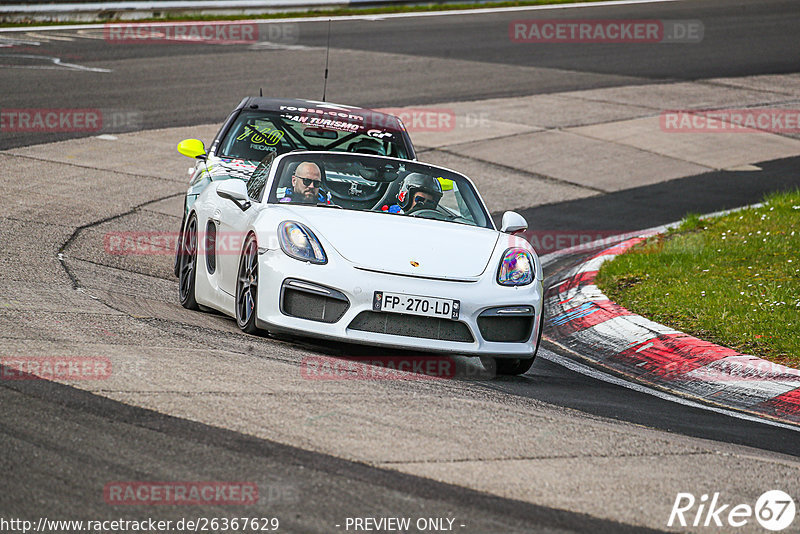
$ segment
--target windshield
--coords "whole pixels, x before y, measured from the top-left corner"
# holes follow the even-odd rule
[[[324,117],[291,111],[276,111],[242,110],[220,143],[219,156],[260,162],[269,153],[281,154],[294,150],[339,151],[383,155],[400,158],[408,158],[408,152],[398,123],[391,115],[373,114],[368,118],[355,114],[342,113],[345,117]]]
[[[491,221],[470,181],[464,176],[449,170],[417,162],[391,160],[386,158],[349,154],[317,154],[307,153],[286,156],[280,161],[267,199],[267,203],[282,203],[305,204],[319,209],[334,208],[382,213],[388,216],[409,216],[493,228]]]

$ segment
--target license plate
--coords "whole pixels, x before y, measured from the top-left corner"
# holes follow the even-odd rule
[[[377,311],[443,318],[457,320],[459,316],[460,306],[460,301],[456,300],[422,296],[375,291],[373,299],[373,310]]]

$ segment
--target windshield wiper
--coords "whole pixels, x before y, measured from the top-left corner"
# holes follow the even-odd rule
[[[332,204],[321,203],[317,203],[316,206],[320,207],[324,207],[333,208],[343,209],[343,207],[338,205]]]

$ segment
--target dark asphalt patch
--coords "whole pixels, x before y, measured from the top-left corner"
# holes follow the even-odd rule
[[[536,232],[577,231],[595,230],[622,233],[644,229],[674,222],[691,213],[702,214],[749,205],[761,201],[766,194],[778,191],[786,191],[800,187],[800,156],[759,163],[760,171],[714,171],[703,174],[586,198],[535,207],[519,211],[527,220],[530,228]]]
[[[0,498],[0,506],[5,516],[37,519],[40,515],[55,519],[140,519],[150,517],[175,520],[184,517],[279,517],[282,532],[332,532],[349,517],[450,517],[467,526],[458,532],[645,532],[649,530],[584,515],[484,494],[476,491],[308,451],[124,404],[61,384],[40,380],[17,380],[0,382],[0,402],[5,410],[0,428],[4,489]],[[250,506],[112,506],[103,501],[103,487],[112,481],[176,481],[256,481],[259,486],[260,502]]]

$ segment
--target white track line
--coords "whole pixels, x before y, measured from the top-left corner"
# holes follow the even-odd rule
[[[571,4],[560,4],[533,6],[523,6],[499,8],[488,8],[427,12],[396,13],[361,15],[354,15],[331,17],[303,17],[280,19],[244,19],[236,21],[225,21],[226,23],[273,24],[315,22],[330,20],[368,20],[372,21],[395,18],[407,18],[447,16],[474,15],[492,13],[553,10],[562,9],[576,9],[596,7],[608,7],[628,5],[667,3],[678,2],[685,0],[614,0],[602,2],[587,2]],[[36,31],[71,30],[104,28],[107,24],[83,24],[11,28],[0,28],[0,33],[9,32]],[[136,20],[128,22],[117,22],[121,24],[136,24]],[[211,24],[215,21],[205,21]],[[171,24],[180,24],[178,21]],[[149,24],[140,22],[138,24]]]
[[[0,54],[0,58],[17,58],[39,60],[49,61],[53,65],[34,65],[2,64],[1,67],[12,68],[42,70],[70,70],[88,72],[110,73],[113,70],[103,68],[91,67],[70,63],[63,62],[61,58],[48,56],[42,56],[26,54]]]
[[[727,409],[704,404],[658,390],[611,375],[567,357],[562,356],[540,347],[538,356],[573,371],[601,381],[624,387],[635,391],[689,407],[705,410],[748,421],[800,432],[800,427],[771,420]]]
[[[35,39],[43,40],[47,41],[51,40],[60,41],[74,41],[76,38],[69,36],[63,36],[52,32],[48,35],[42,35],[32,31],[29,31],[26,35]]]

